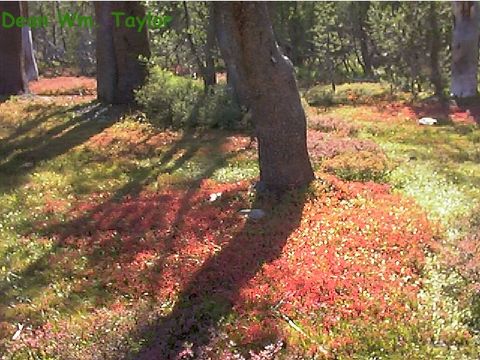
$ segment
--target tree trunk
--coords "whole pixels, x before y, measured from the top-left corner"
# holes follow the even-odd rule
[[[234,29],[232,29],[233,21],[231,17],[233,15],[229,12],[223,12],[220,10],[221,6],[214,6],[213,11],[216,37],[227,71],[227,84],[233,93],[236,100],[239,105],[248,108],[250,107],[248,101],[248,87],[245,76],[242,69],[237,62],[240,57],[239,49],[234,46],[232,37]]]
[[[65,36],[65,32],[63,28],[64,27],[60,27],[60,32],[62,43],[63,49],[63,53],[65,53],[67,52],[67,48]],[[60,1],[55,1],[55,10],[56,14],[59,14],[60,12]]]
[[[280,52],[275,40],[267,9],[267,4],[259,2],[245,2],[217,3],[213,5],[222,17],[231,43],[230,49],[236,49],[231,57],[244,76],[249,90],[248,102],[251,104],[252,116],[259,147],[260,181],[267,189],[277,192],[281,192],[289,188],[303,186],[311,182],[314,177],[307,150],[306,139],[306,121],[295,79],[291,62]]]
[[[33,46],[32,33],[31,28],[25,25],[22,29],[22,43],[24,55],[24,62],[25,74],[27,82],[38,80],[38,69],[34,54]],[[29,16],[28,11],[28,2],[22,1],[21,6],[22,16],[27,17]]]
[[[213,56],[212,52],[214,43],[215,35],[213,20],[209,17],[207,29],[207,37],[205,47],[205,65],[203,62],[199,54],[198,49],[190,32],[190,17],[187,2],[183,1],[187,41],[188,41],[192,54],[194,57],[199,71],[202,77],[204,84],[204,88],[206,93],[211,86],[216,84],[216,79]],[[207,5],[211,8],[211,4]],[[212,13],[211,10],[209,16]]]
[[[21,28],[15,26],[11,28],[0,26],[0,95],[13,95],[23,93],[28,91],[28,87],[25,74],[22,41],[22,32]],[[0,12],[6,11],[17,17],[23,14],[19,1],[9,2],[2,1],[0,4]]]
[[[370,2],[368,1],[357,3],[359,11],[358,22],[358,33],[360,45],[360,50],[362,57],[364,68],[364,75],[368,77],[373,77],[373,70],[371,58],[371,54],[368,46],[369,36],[367,30],[368,11],[370,7]]]
[[[205,67],[203,76],[205,88],[207,92],[208,88],[216,84],[216,80],[215,63],[213,55],[213,50],[215,43],[215,25],[213,15],[213,5],[208,3],[209,9],[209,14],[207,31],[207,35],[205,47]]]
[[[31,29],[27,26],[22,27],[22,42],[24,54],[26,79],[28,82],[38,80],[39,75],[38,73],[38,69],[34,54],[33,47],[32,34]]]
[[[439,62],[440,40],[440,33],[438,27],[436,6],[436,2],[430,2],[429,10],[430,36],[430,80],[434,87],[435,95],[439,97],[443,97],[443,82],[441,74]]]
[[[471,97],[477,95],[477,78],[478,56],[479,49],[478,44],[480,32],[479,31],[479,8],[477,2],[459,1],[454,1],[453,5],[454,23],[452,49],[452,72],[451,89],[452,95],[461,98]]]
[[[139,2],[95,2],[95,12],[97,25],[97,39],[96,43],[97,55],[97,85],[98,99],[106,103],[119,104],[125,104],[134,102],[134,91],[144,83],[147,73],[146,64],[138,58],[141,56],[149,58],[150,54],[147,30],[145,26],[139,33],[136,28],[127,28],[123,22],[125,17],[120,18],[120,26],[115,26],[115,17],[111,15],[112,11],[119,11],[124,12],[125,16],[144,17],[145,11],[143,5]]]

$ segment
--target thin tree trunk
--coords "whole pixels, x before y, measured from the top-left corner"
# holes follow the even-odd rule
[[[206,64],[204,64],[198,52],[198,49],[190,32],[190,17],[187,2],[183,1],[187,40],[198,67],[200,73],[202,77],[204,84],[205,91],[208,91],[209,87],[216,84],[212,50],[214,42],[214,24],[210,22],[207,29],[207,40],[206,44],[205,51]]]
[[[368,12],[370,5],[369,0],[364,2],[359,2],[358,5],[359,12],[358,19],[358,31],[360,46],[360,51],[362,56],[364,71],[365,76],[369,77],[373,77],[373,69],[372,65],[371,56],[368,45],[369,38],[367,30],[367,22]]]
[[[22,28],[22,44],[24,52],[26,80],[29,82],[31,81],[38,80],[39,75],[38,73],[38,69],[33,49],[32,33],[30,27],[26,26]]]
[[[98,26],[96,43],[97,55],[97,90],[99,100],[109,103],[124,104],[134,102],[134,91],[144,83],[147,74],[146,65],[138,58],[141,56],[149,58],[150,54],[148,38],[146,27],[139,33],[136,28],[129,28],[125,26],[115,27],[114,18],[111,14],[112,11],[123,11],[128,16],[137,16],[142,18],[146,15],[143,5],[139,2],[124,2],[95,2],[95,13]]]
[[[436,3],[432,1],[429,8],[430,38],[430,80],[434,87],[435,95],[439,97],[443,97],[443,82],[441,74],[439,62],[440,40],[440,33],[438,27],[436,5]]]
[[[22,32],[21,28],[15,26],[11,28],[0,26],[0,95],[13,95],[23,93],[28,91],[28,87],[25,74],[24,62],[25,62],[22,44]],[[7,2],[4,1],[0,3],[0,12],[6,11],[17,17],[22,16],[23,12],[19,1]]]
[[[209,14],[207,31],[207,35],[205,49],[205,67],[203,76],[205,88],[206,92],[212,86],[216,84],[215,62],[213,55],[213,50],[215,43],[215,25],[213,11],[213,5],[209,2]]]
[[[22,29],[22,43],[24,55],[24,65],[26,78],[27,82],[38,80],[38,69],[34,53],[33,47],[32,32],[30,27],[24,26]],[[24,17],[28,17],[28,3],[22,0],[21,5],[21,9]]]
[[[479,31],[479,7],[477,2],[457,1],[452,3],[454,18],[454,23],[452,51],[452,72],[451,89],[452,95],[461,98],[471,97],[477,95],[477,74],[479,49],[478,45],[480,32]]]
[[[67,46],[65,38],[65,32],[63,28],[61,26],[60,28],[60,32],[63,48],[65,54],[67,51]],[[55,5],[56,13],[59,14],[60,12],[60,1],[55,1]]]
[[[261,182],[267,189],[280,192],[292,187],[304,186],[313,180],[314,176],[308,155],[306,143],[306,121],[295,79],[292,64],[288,58],[281,54],[275,40],[268,13],[267,4],[259,2],[243,2],[221,3],[215,2],[215,6],[227,24],[227,28],[232,42],[231,47],[238,50],[233,52],[233,59],[244,76],[249,89],[249,100],[259,148],[260,178]]]

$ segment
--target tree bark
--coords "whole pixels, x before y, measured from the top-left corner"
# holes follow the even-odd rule
[[[213,5],[222,17],[231,43],[230,49],[236,49],[231,56],[244,78],[249,90],[248,101],[251,106],[252,116],[259,147],[260,181],[267,189],[277,192],[282,192],[289,188],[307,185],[314,177],[307,150],[306,139],[306,121],[294,75],[292,62],[280,52],[275,40],[268,13],[267,4],[259,2],[245,2],[217,3]]]
[[[461,98],[471,97],[477,95],[477,79],[478,57],[479,49],[478,45],[480,32],[479,31],[479,8],[477,2],[459,1],[453,2],[454,25],[452,47],[452,70],[451,89],[452,95]]]
[[[22,32],[21,28],[15,26],[11,28],[0,26],[0,95],[13,95],[23,93],[28,91],[28,87],[25,74],[24,62],[25,62],[22,44]],[[23,14],[19,1],[9,2],[2,1],[0,4],[0,12],[6,11],[17,17]]]
[[[436,2],[430,2],[429,10],[430,36],[430,80],[434,87],[435,95],[439,97],[443,97],[443,82],[441,74],[439,62],[440,40],[440,33],[438,27],[436,6]]]
[[[233,21],[231,17],[233,15],[229,12],[222,12],[220,6],[213,6],[214,26],[218,45],[225,63],[227,72],[227,84],[239,105],[246,108],[250,108],[248,101],[248,86],[246,82],[246,77],[242,69],[237,62],[240,57],[240,49],[235,48],[232,37],[234,30],[232,27]]]
[[[142,56],[148,58],[150,54],[147,30],[145,26],[139,33],[136,28],[127,28],[124,23],[115,27],[115,18],[111,15],[112,11],[121,11],[130,16],[143,18],[146,14],[143,5],[139,2],[95,2],[95,13],[97,25],[97,39],[96,43],[97,57],[97,84],[98,100],[113,104],[125,104],[134,102],[134,91],[144,83],[147,74],[146,65],[138,58]]]
[[[187,41],[188,41],[192,54],[194,57],[199,71],[203,79],[205,92],[207,92],[210,87],[216,84],[216,78],[213,55],[212,52],[215,38],[215,34],[213,20],[211,17],[212,12],[210,9],[209,12],[209,16],[207,28],[207,37],[205,47],[205,64],[202,60],[199,54],[198,49],[190,32],[190,17],[187,2],[183,1]],[[209,10],[212,6],[209,3]]]
[[[39,75],[36,60],[34,55],[32,35],[31,29],[26,26],[22,28],[22,42],[24,54],[25,68],[26,79],[28,82],[38,80]]]
[[[22,43],[24,55],[24,60],[25,74],[27,82],[38,80],[38,69],[34,54],[33,46],[32,33],[31,28],[25,25],[22,29]],[[29,16],[28,9],[28,2],[22,1],[21,4],[22,16],[27,17]]]
[[[213,55],[213,50],[215,43],[215,25],[213,15],[213,5],[209,2],[209,14],[207,31],[207,35],[205,47],[205,67],[203,76],[205,88],[207,92],[208,88],[216,84],[216,80],[215,63]]]
[[[365,77],[373,77],[373,68],[371,58],[371,54],[368,46],[369,36],[367,30],[368,11],[370,7],[370,2],[368,1],[357,3],[359,13],[358,14],[358,34],[360,45],[360,50],[363,62],[364,72]]]

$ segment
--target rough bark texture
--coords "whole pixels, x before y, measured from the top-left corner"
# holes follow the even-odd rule
[[[17,27],[7,28],[0,26],[0,95],[13,95],[23,93],[28,91],[27,83],[24,68],[24,62],[22,42],[22,29]],[[15,16],[21,16],[22,12],[20,2],[8,2],[2,1],[0,4],[0,12],[7,11]]]
[[[95,10],[97,26],[97,83],[98,99],[106,103],[119,104],[126,104],[134,101],[134,91],[144,83],[147,72],[145,64],[139,60],[139,56],[150,57],[150,51],[146,26],[140,33],[136,28],[127,28],[122,22],[119,27],[115,27],[115,19],[111,14],[113,10],[125,12],[127,16],[137,16],[142,18],[146,15],[143,5],[138,2],[95,2]]]
[[[479,8],[477,2],[458,1],[453,3],[454,25],[452,51],[452,78],[451,89],[452,95],[461,98],[471,97],[477,95],[477,78],[478,56],[479,49],[478,45],[480,32],[479,31]]]
[[[301,103],[291,62],[280,52],[275,40],[267,9],[267,4],[256,2],[239,2],[225,3],[215,3],[216,9],[222,17],[231,42],[232,57],[239,70],[239,74],[244,74],[245,81],[248,86],[248,101],[251,106],[252,116],[259,147],[260,179],[267,189],[280,192],[289,188],[307,185],[314,177],[306,146],[306,119]]]

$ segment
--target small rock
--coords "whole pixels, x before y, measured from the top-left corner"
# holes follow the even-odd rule
[[[29,169],[33,167],[35,165],[31,162],[27,162],[23,164],[20,167],[20,168]]]
[[[17,325],[17,329],[16,331],[12,337],[12,340],[15,341],[19,339],[24,327],[24,325],[23,324],[19,324]]]
[[[430,126],[434,125],[438,123],[438,120],[430,117],[424,117],[420,119],[419,118],[418,123],[421,125],[426,125]]]
[[[214,193],[210,194],[209,199],[210,202],[214,202],[219,199],[221,198],[222,194],[221,192],[217,192],[219,193]]]
[[[243,209],[239,211],[240,214],[245,215],[249,218],[254,220],[258,220],[262,218],[266,215],[266,212],[261,209]]]

